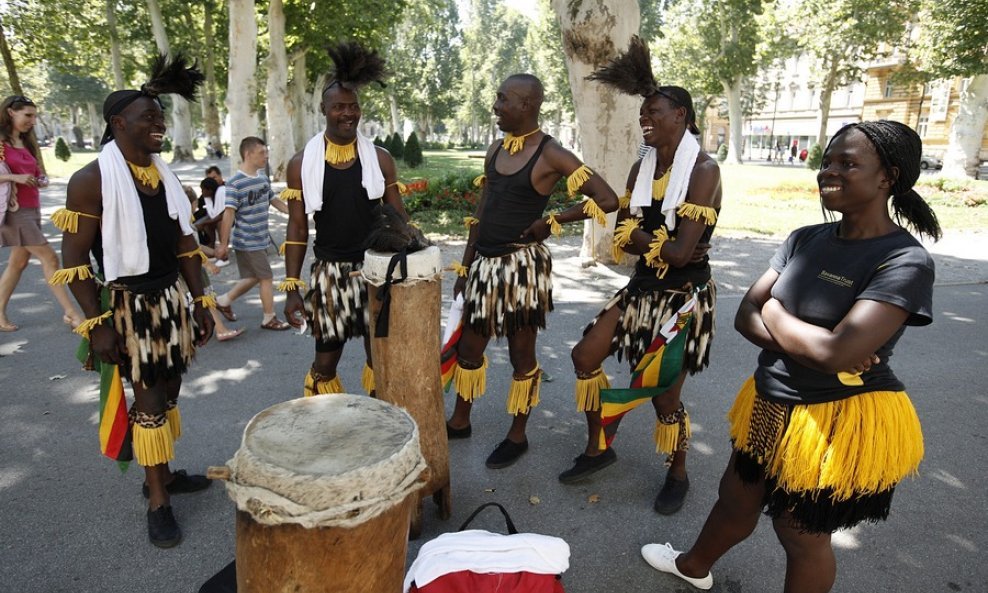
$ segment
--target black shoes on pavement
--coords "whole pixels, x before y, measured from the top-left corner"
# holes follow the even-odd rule
[[[171,506],[161,506],[156,509],[147,511],[148,534],[150,542],[157,547],[162,548],[170,548],[179,544],[182,538],[182,533],[175,519]]]
[[[170,483],[166,485],[166,491],[171,495],[197,492],[208,488],[212,482],[211,480],[202,475],[188,475],[185,470],[178,470],[173,472],[173,479]],[[142,493],[145,498],[149,498],[149,489],[146,483],[142,485]]]
[[[674,478],[668,473],[664,483],[658,494],[654,504],[654,510],[660,514],[669,515],[676,513],[683,506],[686,494],[689,488],[689,480],[687,476],[681,480]]]
[[[585,454],[581,454],[574,459],[574,466],[558,475],[558,478],[561,483],[568,484],[578,482],[588,477],[614,463],[617,459],[616,453],[613,448],[609,448],[595,456],[589,456]]]

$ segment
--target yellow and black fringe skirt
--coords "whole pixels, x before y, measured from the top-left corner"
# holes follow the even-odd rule
[[[618,291],[584,330],[584,335],[612,308],[616,306],[622,311],[621,319],[617,326],[611,342],[610,354],[616,354],[618,359],[626,359],[632,369],[636,368],[649,347],[658,335],[662,326],[684,306],[694,292],[690,286],[685,288],[660,291],[629,291],[626,287]],[[708,365],[710,347],[715,331],[715,315],[716,287],[712,279],[695,291],[697,302],[685,346],[683,369],[692,375],[701,371]]]
[[[735,469],[743,482],[754,483],[764,476],[766,488],[764,506],[768,515],[777,518],[789,512],[798,526],[808,532],[826,533],[853,526],[862,521],[875,522],[887,519],[895,486],[905,477],[916,473],[924,452],[922,433],[917,414],[905,392],[875,391],[832,402],[813,404],[787,404],[772,402],[757,394],[754,379],[750,377],[740,391],[728,415],[735,457]]]
[[[195,342],[196,327],[186,295],[188,290],[183,280],[179,278],[174,284],[164,289],[141,293],[132,292],[119,285],[109,284],[113,321],[116,331],[124,337],[129,357],[129,364],[122,365],[120,369],[122,375],[133,383],[149,386],[176,378],[185,373],[195,353]]]
[[[306,311],[314,325],[313,332],[319,341],[327,344],[340,345],[350,339],[367,335],[370,319],[367,285],[363,277],[358,275],[351,277],[351,272],[362,270],[363,262],[339,262],[316,260],[311,267],[311,286],[304,298]]]
[[[470,267],[467,278],[463,320],[475,333],[487,337],[504,337],[524,328],[544,329],[546,325],[546,314],[553,310],[552,291],[552,263],[549,249],[540,243],[527,246],[507,255],[489,258],[478,255]]]

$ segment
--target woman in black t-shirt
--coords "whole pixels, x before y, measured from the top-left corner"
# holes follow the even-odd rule
[[[720,486],[720,496],[691,550],[681,554],[668,545],[648,544],[641,553],[652,566],[708,590],[712,585],[711,566],[729,549],[751,535],[764,508],[787,555],[785,592],[829,592],[836,578],[836,563],[831,546],[831,532],[863,522],[887,519],[894,488],[906,475],[914,474],[924,453],[919,419],[901,384],[887,365],[894,346],[906,326],[932,323],[933,262],[924,248],[898,224],[903,220],[919,233],[938,239],[941,233],[935,214],[912,188],[919,176],[922,147],[917,133],[899,122],[881,121],[852,124],[841,129],[827,147],[817,180],[824,209],[841,213],[841,220],[796,230],[779,249],[768,270],[745,294],[734,324],[746,339],[762,348],[755,374],[742,388],[730,413],[733,452]]]

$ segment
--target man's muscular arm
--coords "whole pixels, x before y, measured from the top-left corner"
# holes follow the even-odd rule
[[[306,255],[309,226],[304,200],[300,199],[293,199],[287,201],[288,209],[288,223],[286,231],[285,259],[286,277],[300,279],[302,266]],[[292,288],[286,291],[286,300],[284,310],[287,321],[295,327],[301,327],[305,317],[304,306],[298,288]],[[302,187],[301,172],[302,152],[298,152],[289,162],[287,172],[287,188],[301,191]]]
[[[385,181],[385,192],[383,198],[384,203],[391,205],[407,223],[410,218],[404,207],[403,200],[397,186],[398,179],[397,168],[395,161],[388,151],[380,147],[375,147],[378,159]]]

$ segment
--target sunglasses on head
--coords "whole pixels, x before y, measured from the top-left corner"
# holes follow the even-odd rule
[[[34,106],[34,102],[24,96],[20,95],[11,97],[11,107],[16,103],[20,103],[22,104]]]

